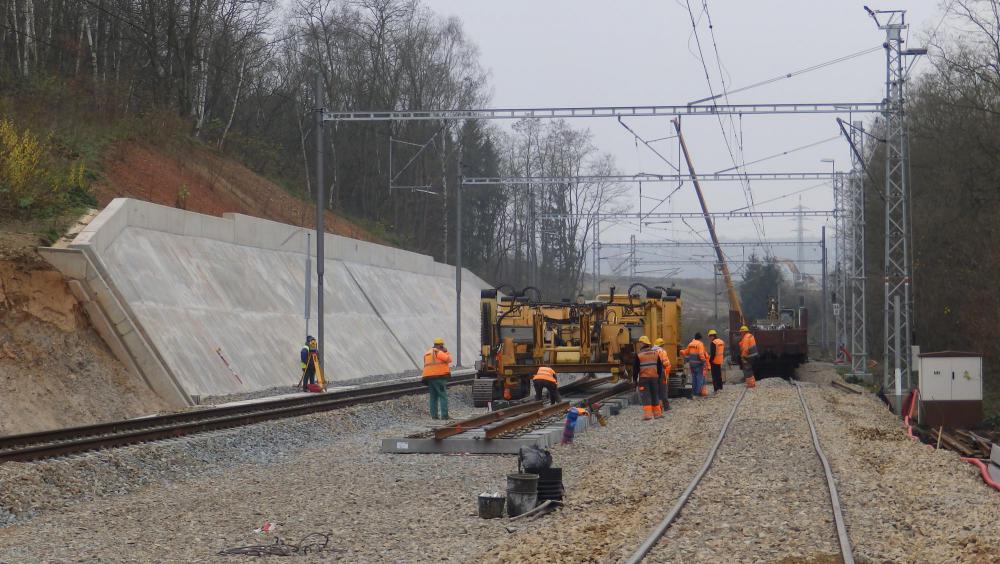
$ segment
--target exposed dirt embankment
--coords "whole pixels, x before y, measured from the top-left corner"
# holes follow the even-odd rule
[[[130,374],[114,356],[90,325],[62,275],[42,260],[34,251],[38,238],[30,234],[0,232],[0,434],[12,434],[126,418],[157,412],[166,407],[143,382]]]
[[[315,206],[290,194],[280,187],[235,161],[198,146],[166,149],[136,140],[114,144],[106,154],[103,166],[104,177],[95,187],[95,194],[102,209],[115,197],[130,197],[210,215],[221,216],[228,211],[306,227],[315,226]],[[326,227],[328,232],[356,239],[385,244],[385,241],[349,220],[327,210]]]

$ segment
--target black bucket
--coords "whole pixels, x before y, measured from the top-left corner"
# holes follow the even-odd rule
[[[478,512],[480,518],[487,519],[499,518],[502,516],[505,503],[505,497],[501,495],[481,494],[478,497]]]
[[[539,477],[537,489],[538,503],[548,500],[561,501],[564,495],[564,490],[562,482],[562,468],[550,468],[548,469],[539,471]]]
[[[508,501],[507,506],[508,516],[515,517],[532,509],[537,505],[538,497],[538,484],[539,476],[536,474],[525,474],[508,474],[507,479],[507,497]]]

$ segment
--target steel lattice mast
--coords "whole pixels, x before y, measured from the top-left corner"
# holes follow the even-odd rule
[[[850,238],[848,282],[850,291],[847,304],[850,309],[849,324],[851,363],[851,375],[864,379],[868,378],[868,360],[866,314],[865,220],[864,168],[865,164],[861,160],[864,155],[864,137],[863,122],[856,121],[851,131],[851,141],[857,152],[851,151],[852,166],[847,185],[850,200],[848,204]]]
[[[843,353],[847,346],[848,340],[847,318],[848,314],[846,304],[848,283],[847,278],[847,273],[849,269],[848,250],[849,238],[848,234],[850,218],[846,208],[849,204],[848,189],[848,184],[845,180],[843,173],[838,173],[834,178],[834,193],[836,214],[835,219],[835,247],[836,259],[834,292],[836,296],[834,300],[835,342],[834,359],[839,362],[845,361]]]
[[[885,47],[887,64],[885,109],[883,113],[885,124],[885,218],[884,269],[884,345],[883,349],[884,385],[892,385],[897,396],[910,387],[911,315],[910,276],[910,245],[908,212],[909,203],[907,139],[904,108],[905,96],[906,55],[921,54],[916,51],[904,51],[905,11],[875,12],[889,17],[879,28],[886,31]]]

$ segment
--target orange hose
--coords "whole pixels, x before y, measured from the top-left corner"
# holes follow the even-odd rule
[[[1000,492],[1000,483],[995,482],[990,476],[985,463],[978,459],[967,457],[961,457],[962,460],[975,465],[979,467],[983,479],[986,484],[996,490]]]

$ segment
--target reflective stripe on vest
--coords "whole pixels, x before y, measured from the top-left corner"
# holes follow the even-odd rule
[[[657,365],[659,358],[658,354],[653,349],[648,349],[639,352],[637,356],[639,360],[639,372],[638,377],[643,378],[657,378],[659,374],[657,369]]]
[[[537,373],[533,376],[532,381],[544,381],[554,383],[558,383],[555,375],[556,373],[554,370],[546,366],[538,367]]]
[[[715,346],[715,355],[713,359],[712,358],[712,363],[718,365],[722,365],[724,361],[724,350],[725,344],[723,340],[717,338],[712,342]]]
[[[671,363],[669,357],[669,355],[666,350],[658,346],[654,346],[653,349],[657,354],[663,366],[664,372],[667,373],[671,370]]]
[[[704,346],[701,342],[702,341],[694,340],[688,345],[686,358],[689,363],[699,363],[703,362]]]

